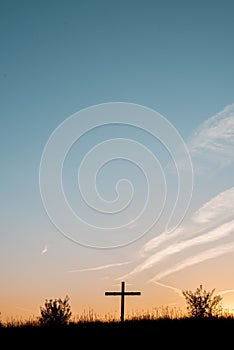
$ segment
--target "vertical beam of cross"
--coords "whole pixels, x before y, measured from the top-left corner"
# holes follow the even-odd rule
[[[126,292],[125,289],[125,283],[123,280],[121,283],[121,291],[119,292],[105,292],[105,296],[121,296],[121,314],[120,318],[121,322],[124,322],[124,316],[125,300],[125,296],[128,296],[141,295],[141,292]]]
[[[125,293],[125,282],[122,281],[121,284],[122,285],[121,290],[121,322],[125,321],[124,320],[124,303],[125,299],[124,301]]]

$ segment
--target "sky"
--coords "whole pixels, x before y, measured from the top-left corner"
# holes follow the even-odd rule
[[[0,84],[1,158],[0,305],[1,319],[37,316],[45,300],[69,296],[73,314],[81,314],[91,309],[99,315],[119,315],[120,300],[116,297],[105,297],[105,291],[120,290],[121,281],[126,281],[126,290],[141,291],[141,296],[126,298],[126,313],[139,312],[163,305],[182,308],[186,305],[181,290],[194,290],[200,285],[221,295],[223,307],[234,310],[234,284],[232,267],[234,262],[234,213],[233,209],[234,189],[234,90],[233,1],[149,1],[95,1],[55,0],[43,1],[4,1],[0,2]]]

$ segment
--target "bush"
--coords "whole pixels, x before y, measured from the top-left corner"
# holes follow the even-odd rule
[[[189,316],[198,318],[209,317],[218,316],[222,311],[222,307],[219,305],[222,299],[220,296],[213,296],[215,289],[211,291],[209,291],[203,290],[203,288],[201,284],[200,287],[196,289],[195,293],[189,290],[190,291],[182,291],[183,296],[185,297],[187,304],[187,308],[189,315]]]
[[[63,301],[61,298],[52,300],[53,299],[47,300],[45,302],[44,307],[40,307],[41,316],[39,319],[41,325],[63,325],[68,323],[70,319],[72,314],[70,305],[69,304],[69,298],[70,297],[66,296]]]

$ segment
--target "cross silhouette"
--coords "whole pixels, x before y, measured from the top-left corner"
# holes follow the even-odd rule
[[[126,292],[125,289],[125,281],[121,282],[121,291],[119,292],[105,292],[105,296],[121,296],[121,315],[120,319],[122,323],[124,320],[124,310],[125,300],[125,296],[128,296],[141,295],[141,292]]]

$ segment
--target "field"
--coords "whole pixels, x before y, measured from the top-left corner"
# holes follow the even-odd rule
[[[198,319],[185,317],[177,319],[163,318],[152,320],[143,319],[133,320],[126,320],[125,322],[109,321],[104,322],[100,321],[76,322],[72,322],[67,325],[54,327],[45,327],[34,324],[27,323],[23,324],[10,324],[0,327],[0,349],[12,349],[16,348],[29,349],[61,349],[88,349],[97,348],[116,349],[120,348],[139,349],[145,348],[156,349],[167,349],[176,347],[185,349],[196,348],[202,349],[221,348],[221,349],[234,348],[234,341],[233,337],[234,329],[234,317],[222,317]]]

